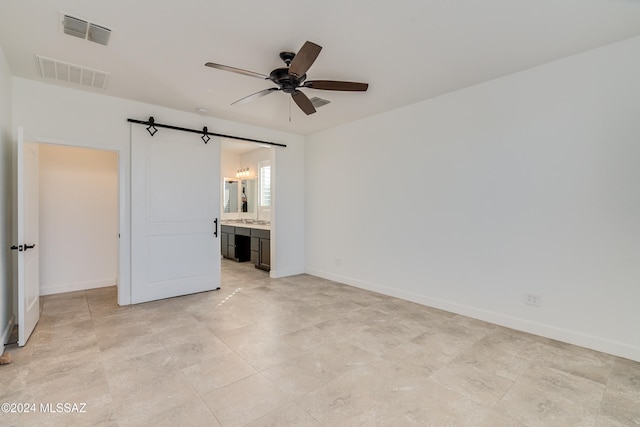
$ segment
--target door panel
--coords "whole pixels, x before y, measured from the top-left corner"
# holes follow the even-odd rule
[[[213,176],[213,172],[219,169],[219,164],[214,167],[213,163],[218,162],[219,145],[214,140],[205,145],[198,138],[188,134],[182,135],[178,133],[177,137],[193,139],[181,142],[169,139],[171,137],[158,134],[154,135],[151,149],[147,151],[148,182],[148,213],[150,222],[158,224],[194,223],[200,221],[212,221],[211,211],[215,205],[219,205],[219,201],[215,201],[210,196],[213,184],[219,182],[219,176]],[[154,141],[160,136],[166,139],[161,141]]]
[[[209,262],[212,241],[211,234],[187,234],[184,235],[153,236],[149,238],[149,263],[156,267],[151,270],[151,281],[156,282],[188,278],[198,277],[212,274],[213,263]],[[178,264],[174,261],[178,259],[182,261]]]
[[[132,125],[131,151],[132,177],[132,302],[137,303],[216,289],[220,287],[220,242],[214,234],[215,229],[214,220],[218,217],[220,210],[219,142],[213,139],[206,145],[195,135],[163,129],[151,137],[143,127]]]
[[[25,346],[39,319],[40,312],[39,299],[39,202],[38,180],[39,174],[39,144],[31,142],[25,142],[24,128],[18,128],[17,157],[17,204],[18,228],[17,232],[18,246],[22,249],[18,251],[18,346]]]

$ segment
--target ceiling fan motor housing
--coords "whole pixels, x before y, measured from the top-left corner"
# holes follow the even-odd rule
[[[232,105],[261,97],[277,91],[281,91],[289,94],[301,110],[308,115],[316,112],[314,105],[304,93],[299,88],[305,88],[338,91],[366,91],[368,87],[366,83],[326,80],[318,80],[305,82],[307,77],[306,73],[318,56],[322,47],[308,40],[297,53],[286,51],[280,52],[279,56],[286,66],[274,70],[267,76],[263,74],[211,62],[204,64],[209,67],[271,81],[278,86],[265,89],[234,102]]]
[[[270,74],[269,79],[279,86],[280,86],[282,91],[286,93],[294,93],[299,86],[304,82],[306,78],[306,74],[302,75],[304,76],[297,77],[294,75],[289,74],[289,68],[279,68],[274,70]]]
[[[294,52],[284,51],[282,52],[280,52],[279,57],[284,61],[287,66],[288,67],[291,63],[294,57],[295,57],[295,53]]]

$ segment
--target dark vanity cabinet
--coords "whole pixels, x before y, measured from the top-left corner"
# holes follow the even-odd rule
[[[251,257],[250,248],[250,229],[245,228],[222,225],[221,230],[221,250],[223,257],[239,262],[249,261]]]
[[[255,267],[266,271],[270,271],[270,231],[266,230],[244,227],[238,227],[227,225],[221,225],[221,252],[223,257],[229,259],[239,262],[243,262],[251,260]]]
[[[270,230],[255,229],[251,229],[251,260],[257,268],[267,271],[270,271]]]
[[[233,227],[222,225],[221,227],[221,231],[220,235],[221,239],[221,253],[224,258],[230,258],[229,253],[228,245],[229,243],[229,235],[234,233],[233,232]]]

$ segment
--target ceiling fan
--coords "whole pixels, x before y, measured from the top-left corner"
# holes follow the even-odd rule
[[[314,80],[306,81],[306,73],[318,56],[322,47],[308,40],[297,53],[285,51],[280,53],[280,57],[285,63],[287,67],[277,68],[267,75],[219,64],[207,62],[205,66],[271,81],[278,86],[265,89],[236,101],[232,105],[253,100],[277,91],[281,91],[290,95],[301,110],[308,115],[316,112],[315,107],[309,99],[299,88],[305,88],[336,91],[365,91],[369,88],[367,83],[363,83],[328,80]]]

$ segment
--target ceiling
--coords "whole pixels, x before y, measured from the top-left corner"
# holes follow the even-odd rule
[[[305,135],[420,101],[640,34],[640,0],[417,0],[379,1],[350,0],[254,1],[188,0],[174,1],[0,0],[0,40],[13,76],[43,81],[36,66],[35,54],[109,73],[106,89],[82,89],[191,112],[204,107],[211,116]],[[307,74],[309,80],[328,79],[367,82],[371,85],[366,93],[350,93],[304,89],[309,97],[318,96],[332,102],[306,117],[285,93],[277,92],[245,104],[229,105],[240,98],[274,85],[270,82],[203,66],[209,61],[265,74],[283,65],[277,54],[282,50],[296,51],[309,39],[324,48]],[[108,47],[64,34],[60,28],[60,11],[112,29]]]

